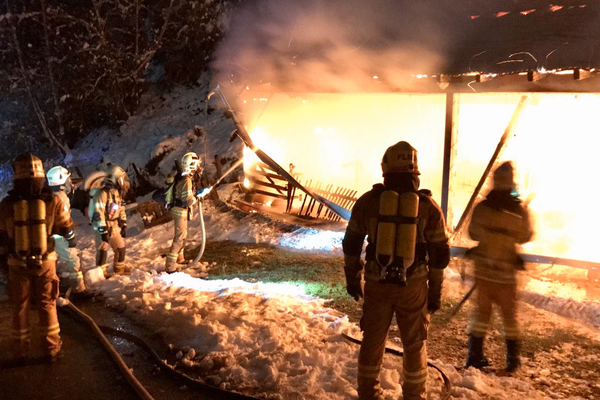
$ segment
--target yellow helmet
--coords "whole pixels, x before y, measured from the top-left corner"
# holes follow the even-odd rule
[[[201,160],[197,154],[193,152],[188,152],[182,157],[181,162],[181,170],[183,175],[191,174],[197,170],[201,161]]]
[[[13,179],[16,180],[38,178],[45,178],[44,170],[42,160],[36,156],[29,153],[23,153],[16,158],[13,163],[14,174]]]
[[[128,176],[126,172],[120,167],[116,165],[111,164],[108,169],[106,179],[108,180],[117,186],[121,188],[125,188],[128,183]]]
[[[514,169],[510,161],[506,161],[499,166],[493,173],[493,188],[496,190],[512,190],[516,186],[514,180]]]
[[[390,173],[400,172],[409,173],[420,175],[418,168],[417,154],[417,150],[412,147],[408,142],[400,141],[386,150],[381,163],[383,175]]]

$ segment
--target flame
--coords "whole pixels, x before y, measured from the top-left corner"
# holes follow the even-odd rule
[[[244,184],[243,182],[245,188],[249,188],[250,186],[250,182],[246,177],[244,180]]]
[[[294,175],[300,175],[303,182],[311,180],[357,190],[359,195],[370,189],[373,184],[381,181],[381,158],[387,147],[401,140],[409,141],[419,152],[421,187],[431,189],[437,202],[441,201],[445,120],[445,94],[364,93],[360,94],[307,94],[291,96],[279,93],[271,96],[268,105],[250,102],[244,106],[243,115],[250,127],[256,124],[250,117],[260,118],[260,124],[250,132],[253,142],[284,167],[294,163]],[[524,251],[535,254],[600,262],[600,252],[596,250],[598,233],[594,230],[600,225],[600,214],[593,212],[594,203],[600,198],[600,185],[595,184],[595,172],[600,170],[600,157],[596,154],[600,141],[596,118],[600,103],[600,96],[592,94],[558,94],[536,93],[524,109],[500,160],[514,160],[521,197],[535,196],[530,205],[537,233],[534,241],[524,246]],[[521,97],[521,93],[499,94],[473,94],[458,94],[457,140],[453,148],[448,221],[450,226],[456,225]],[[244,160],[245,169],[251,168],[257,158],[246,148]],[[482,193],[489,191],[487,186]]]
[[[536,11],[536,9],[531,9],[529,10],[525,10],[520,12],[520,14],[525,16]]]
[[[534,94],[530,103],[523,111],[518,123],[502,156],[502,160],[513,160],[516,166],[518,186],[523,198],[535,196],[530,204],[536,227],[536,239],[523,247],[528,253],[593,261],[600,261],[600,253],[595,249],[597,234],[594,227],[600,226],[600,216],[586,210],[585,198],[592,203],[600,197],[600,187],[590,181],[590,172],[600,170],[600,159],[596,154],[600,144],[600,138],[594,113],[600,105],[600,95],[552,94]],[[451,204],[454,211],[452,222],[456,224],[464,207],[512,113],[520,95],[478,95],[461,95],[458,127],[457,156],[454,161],[457,184],[453,187]]]

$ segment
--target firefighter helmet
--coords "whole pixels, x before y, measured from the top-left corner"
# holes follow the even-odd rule
[[[417,158],[417,150],[412,147],[408,142],[400,141],[387,149],[383,157],[381,165],[384,176],[389,173],[399,172],[419,174]]]
[[[182,157],[181,162],[181,166],[182,174],[185,175],[191,174],[197,170],[201,161],[199,157],[196,153],[192,152],[188,152]]]
[[[108,169],[106,179],[113,183],[118,187],[123,189],[128,183],[128,177],[126,172],[120,167],[116,165],[110,165]]]
[[[506,161],[499,166],[494,172],[493,177],[493,186],[495,190],[513,190],[515,186],[514,177],[514,170],[511,161]]]
[[[16,180],[38,178],[45,178],[44,170],[42,161],[36,156],[29,153],[23,153],[16,158],[13,163],[14,176],[13,179]]]
[[[47,175],[48,185],[51,186],[60,186],[65,185],[71,174],[67,169],[61,166],[55,166],[48,171],[46,177]]]

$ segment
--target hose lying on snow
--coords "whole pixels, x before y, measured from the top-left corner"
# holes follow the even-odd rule
[[[142,339],[132,334],[128,333],[106,326],[100,326],[101,331],[108,335],[123,338],[136,344],[143,348],[147,353],[151,355],[155,362],[158,363],[162,370],[166,371],[173,376],[184,381],[189,384],[202,390],[206,394],[215,399],[255,399],[257,398],[247,396],[232,392],[225,391],[203,383],[183,373],[176,371],[159,356],[149,344]]]
[[[116,350],[107,339],[105,335],[116,336],[131,341],[146,351],[160,367],[164,371],[168,372],[172,376],[182,380],[186,383],[199,389],[210,398],[217,399],[237,400],[252,399],[256,398],[222,390],[217,388],[203,383],[175,370],[161,358],[147,342],[135,335],[105,326],[97,325],[91,317],[84,313],[67,300],[63,300],[62,307],[89,324],[96,335],[111,355],[134,389],[142,399],[154,400],[131,372]]]
[[[62,309],[67,310],[80,319],[86,322],[105,349],[109,354],[131,386],[142,400],[155,400],[140,382],[135,377],[120,355],[108,340],[99,327],[91,317],[81,311],[68,300],[62,299],[58,304]]]
[[[441,375],[444,382],[445,392],[441,398],[443,400],[448,400],[451,394],[452,383],[448,376],[443,372],[441,368],[436,365],[432,362],[428,360],[427,365],[437,370]],[[398,350],[393,349],[386,347],[385,352],[396,356],[403,357],[403,352]],[[359,345],[363,342],[344,333],[341,334],[346,340]]]

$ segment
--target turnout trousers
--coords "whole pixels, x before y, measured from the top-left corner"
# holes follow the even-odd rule
[[[108,238],[109,242],[108,243],[102,240],[100,233],[95,232],[96,254],[96,266],[102,268],[102,269],[106,277],[108,265],[107,260],[109,247],[113,249],[114,254],[113,263],[113,269],[115,273],[120,273],[124,272],[125,266],[125,240],[121,235],[121,231],[117,220],[113,221],[107,221],[109,232]]]
[[[392,319],[395,313],[404,350],[402,377],[403,400],[417,399],[426,399],[427,362],[426,341],[430,315],[427,310],[428,285],[426,280],[418,281],[409,281],[406,287],[393,284],[383,284],[376,281],[367,280],[365,286],[363,316],[360,322],[364,335],[359,355],[358,376],[358,389],[359,399],[364,400],[381,398],[382,391],[379,378],[388,332]]]
[[[184,261],[184,253],[183,255],[188,229],[188,222],[187,211],[184,216],[172,211],[171,214],[173,218],[174,226],[174,236],[170,250],[167,255],[165,268],[167,272],[173,272],[177,269],[175,265],[178,261],[180,263]]]
[[[40,268],[31,268],[16,266],[9,266],[9,286],[8,290],[13,313],[12,318],[11,334],[13,343],[13,352],[16,357],[25,357],[29,355],[31,344],[30,315],[30,307],[32,296],[36,297],[38,303],[39,329],[42,339],[42,347],[44,355],[54,356],[59,353],[61,346],[59,321],[57,316],[56,301],[59,291],[59,282],[56,272],[56,260],[44,262]]]
[[[490,320],[492,312],[492,304],[497,304],[500,310],[503,320],[504,335],[506,340],[520,340],[520,331],[517,319],[517,287],[516,283],[498,283],[476,278],[476,297],[475,308],[468,326],[468,333],[480,338],[484,338],[490,325]]]
[[[69,275],[69,283],[74,292],[81,292],[86,289],[80,265],[79,251],[75,248],[69,248],[69,242],[60,236],[55,236],[55,250],[57,253],[59,258],[63,260],[66,264],[67,269],[66,271]]]

